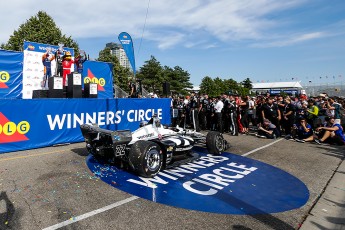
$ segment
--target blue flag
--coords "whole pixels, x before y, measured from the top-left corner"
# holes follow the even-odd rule
[[[124,50],[131,65],[134,75],[136,74],[135,62],[134,53],[133,44],[131,36],[126,32],[123,32],[119,34],[118,38]]]

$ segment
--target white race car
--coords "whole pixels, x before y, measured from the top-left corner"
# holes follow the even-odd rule
[[[125,167],[142,177],[154,177],[159,171],[172,165],[176,165],[179,161],[183,162],[187,159],[195,158],[195,154],[193,154],[192,149],[196,144],[201,144],[206,145],[209,153],[214,154],[220,154],[229,147],[228,143],[219,132],[213,131],[208,132],[207,135],[192,130],[188,130],[177,127],[171,128],[164,127],[157,116],[153,116],[149,122],[141,124],[139,129],[132,132],[128,130],[113,131],[100,128],[97,126],[86,124],[80,126],[88,151],[97,158],[116,164],[123,168]]]

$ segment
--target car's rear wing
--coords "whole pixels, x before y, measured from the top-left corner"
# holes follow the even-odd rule
[[[80,125],[81,131],[84,138],[86,142],[100,141],[107,142],[103,144],[120,144],[129,143],[132,139],[132,135],[130,130],[123,130],[113,131],[100,128],[100,127],[87,124],[82,124],[84,125]]]

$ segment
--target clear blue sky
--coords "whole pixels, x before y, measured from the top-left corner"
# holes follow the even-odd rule
[[[78,42],[81,49],[89,53],[91,58],[97,58],[99,51],[103,49],[108,42],[118,42],[118,34],[124,31],[130,33],[134,41],[135,58],[137,69],[153,55],[164,66],[179,66],[190,73],[191,82],[198,86],[204,76],[217,77],[224,79],[232,78],[239,82],[248,77],[254,82],[301,81],[302,85],[312,84],[345,82],[345,0],[234,0],[143,0],[130,1],[124,0],[78,1],[70,0],[66,7],[59,1],[10,0],[1,3],[2,17],[0,43],[5,43],[19,26],[40,10],[47,12],[64,34],[70,36]]]

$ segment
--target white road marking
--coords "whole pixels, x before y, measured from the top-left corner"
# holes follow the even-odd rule
[[[247,156],[262,149],[266,148],[284,139],[285,138],[280,138],[282,139],[279,139],[273,142],[258,148],[252,150],[240,156]]]
[[[68,220],[49,227],[42,229],[45,230],[55,230],[66,226],[71,224],[82,220],[98,214],[109,210],[122,205],[130,202],[139,198],[140,197],[134,196],[125,199],[117,202],[99,209],[95,210],[73,218]],[[258,148],[252,150],[240,156],[247,156],[262,149],[266,148],[284,139],[282,138],[273,142]]]
[[[92,211],[76,217],[74,217],[68,220],[57,224],[43,229],[44,230],[54,230],[71,224],[87,218],[95,215],[109,210],[122,205],[130,202],[139,198],[140,197],[134,196],[133,196],[126,199],[116,202],[112,204],[99,209],[95,210]]]

